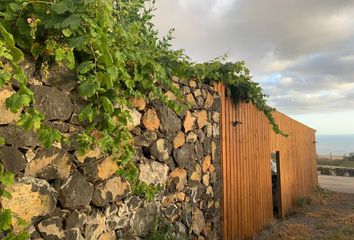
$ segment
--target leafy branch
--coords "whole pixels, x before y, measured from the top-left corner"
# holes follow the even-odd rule
[[[32,107],[34,95],[30,88],[30,82],[20,64],[26,54],[36,60],[37,71],[43,71],[38,76],[44,75],[48,66],[55,63],[77,72],[78,88],[79,94],[87,103],[78,116],[85,129],[75,140],[79,145],[78,152],[83,153],[89,149],[98,146],[104,154],[113,155],[119,167],[119,173],[131,182],[134,192],[151,198],[157,190],[151,186],[139,183],[136,166],[131,161],[134,155],[133,139],[126,125],[132,120],[129,112],[130,104],[129,99],[133,97],[142,97],[148,100],[158,99],[177,112],[189,107],[180,90],[176,87],[171,79],[176,76],[180,79],[194,78],[205,83],[222,82],[230,89],[234,102],[251,102],[267,117],[275,132],[284,134],[276,124],[272,115],[273,109],[267,105],[266,98],[259,85],[251,80],[250,72],[245,66],[244,62],[224,63],[225,58],[219,58],[207,63],[195,63],[181,50],[173,50],[171,46],[172,30],[167,36],[160,40],[152,22],[154,1],[140,0],[121,1],[115,0],[50,0],[46,1],[0,0],[0,88],[7,87],[12,88],[13,80],[17,81],[16,93],[6,100],[6,105],[10,111],[22,113],[18,124],[28,130],[37,132],[43,146],[50,147],[53,143],[69,141],[62,134],[43,123],[44,116]],[[177,101],[171,101],[164,95],[168,90],[177,97]],[[5,140],[0,138],[0,143]]]

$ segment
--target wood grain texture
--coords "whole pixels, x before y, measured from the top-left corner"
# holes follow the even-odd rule
[[[275,134],[265,115],[251,104],[233,104],[231,99],[225,96],[225,87],[221,84],[216,84],[214,89],[220,93],[222,101],[221,127],[222,185],[223,196],[222,203],[222,219],[223,239],[246,239],[272,221],[273,217],[272,187],[270,165],[270,158],[271,152],[279,151],[280,155],[281,187],[281,204],[282,209],[281,218],[285,217],[291,210],[297,197],[306,195],[315,190],[317,183],[315,135],[315,130],[300,123],[279,112],[275,112],[274,116],[281,130],[289,134],[288,138]],[[241,124],[233,125],[234,120]]]

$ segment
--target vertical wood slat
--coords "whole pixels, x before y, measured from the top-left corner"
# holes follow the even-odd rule
[[[276,121],[282,130],[290,135],[288,137],[284,137],[271,132],[272,136],[272,150],[274,151],[278,150],[281,154],[280,161],[281,170],[282,198],[282,217],[284,217],[290,212],[295,200],[299,197],[306,195],[315,190],[317,185],[316,160],[316,148],[314,144],[315,138],[315,130],[314,130],[279,112],[275,112],[274,115]]]
[[[227,174],[226,172],[227,180],[227,187],[228,185],[227,192],[227,198],[229,203],[228,206],[232,207],[231,194],[232,196],[232,184],[230,176],[231,169],[230,164],[233,161],[227,161]],[[226,159],[231,159],[230,152],[230,133],[228,130],[226,133],[226,146],[227,152]],[[231,213],[230,212],[230,208],[228,207],[226,214],[228,217],[228,227],[227,231],[228,233],[232,231],[232,223],[233,217]],[[225,110],[226,108],[225,117],[226,119],[225,126],[228,126],[230,122],[230,116],[228,113],[230,110],[230,105],[228,100],[226,100],[225,106],[226,104]]]
[[[232,155],[230,159],[234,159],[231,162],[231,176],[232,192],[237,191],[236,185],[237,183],[235,178],[236,176],[236,166],[235,157],[236,153],[235,142],[236,139],[235,128],[231,127],[230,146],[231,147],[230,151]],[[237,213],[235,204],[232,204],[230,210],[231,208],[232,220],[233,218],[232,224],[232,228],[235,228],[237,225],[237,218],[235,217]],[[232,121],[234,118],[235,112],[236,112],[231,103],[230,101],[230,115],[231,119],[230,123],[232,127]],[[231,202],[236,202],[236,197],[238,197],[234,194],[232,194],[231,197]]]
[[[281,198],[282,212],[281,217],[285,217],[289,212],[296,198],[309,193],[315,189],[317,185],[316,158],[315,134],[314,130],[278,112],[273,114],[281,130],[289,134],[288,138],[274,133],[263,113],[259,111],[251,104],[242,104],[235,106],[229,98],[225,97],[225,87],[221,84],[216,84],[215,89],[220,93],[222,106],[221,113],[221,151],[222,161],[221,165],[222,173],[222,227],[223,239],[244,239],[249,237],[271,221],[273,217],[272,188],[269,154],[273,151],[280,151],[281,191]],[[231,123],[236,120],[242,122],[234,128]]]

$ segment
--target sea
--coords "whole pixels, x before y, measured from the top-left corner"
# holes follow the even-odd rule
[[[350,153],[354,153],[354,135],[317,135],[316,138],[317,143],[316,146],[317,150],[317,154],[322,155],[344,155]]]

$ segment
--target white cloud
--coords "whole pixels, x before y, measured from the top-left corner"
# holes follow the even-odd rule
[[[223,15],[229,11],[232,10],[237,0],[202,0],[204,1],[196,0],[180,0],[176,1],[183,10],[184,11],[189,12],[193,12],[197,15],[203,14],[205,16],[210,16],[215,15],[213,16],[219,17]]]
[[[227,52],[231,61],[245,60],[251,71],[255,81],[260,81],[267,94],[271,96],[270,100],[273,105],[286,113],[330,112],[354,108],[354,58],[354,0],[301,0],[295,1],[273,0],[180,0],[176,1],[158,0],[157,5],[159,9],[155,21],[162,32],[166,32],[171,27],[176,27],[175,39],[173,43],[176,48],[185,48],[188,55],[196,60],[203,61],[208,60]]]

